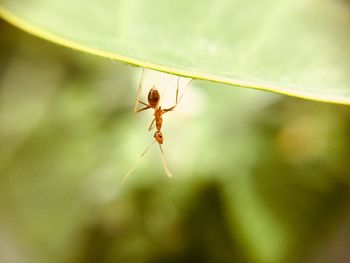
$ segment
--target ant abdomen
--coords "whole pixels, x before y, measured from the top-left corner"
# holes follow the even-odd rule
[[[149,92],[148,95],[148,102],[151,107],[154,108],[156,107],[159,101],[160,97],[160,95],[158,91],[155,87],[154,85]]]

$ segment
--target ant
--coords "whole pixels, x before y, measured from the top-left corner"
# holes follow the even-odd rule
[[[156,142],[158,143],[160,149],[163,165],[166,173],[169,177],[173,177],[169,169],[166,161],[164,156],[164,152],[162,146],[164,138],[161,129],[162,129],[163,121],[162,116],[166,113],[174,110],[177,106],[182,98],[184,93],[179,97],[179,86],[180,77],[178,77],[177,81],[176,96],[174,105],[168,108],[163,109],[160,105],[161,96],[155,85],[149,90],[147,100],[148,98],[148,103],[144,102],[140,99],[145,73],[145,69],[143,69],[141,78],[139,86],[137,92],[136,100],[134,110],[135,114],[149,109],[154,109],[154,117],[148,129],[149,132],[156,126],[156,130],[153,136],[155,140],[147,147],[140,157],[140,160],[144,156],[150,147]],[[122,184],[131,173],[136,165],[134,165],[125,176],[122,181]],[[138,109],[139,104],[141,104],[145,107]],[[192,80],[187,83],[186,89],[188,87]]]

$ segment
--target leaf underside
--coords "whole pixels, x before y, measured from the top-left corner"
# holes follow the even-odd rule
[[[248,0],[188,1],[132,0],[128,1],[116,0],[89,1],[83,0],[63,0],[59,1],[43,0],[0,0],[0,16],[11,23],[33,34],[59,44],[83,51],[140,66],[192,78],[203,79],[245,87],[260,89],[313,100],[345,104],[350,104],[350,30],[350,2],[343,0],[307,0]]]

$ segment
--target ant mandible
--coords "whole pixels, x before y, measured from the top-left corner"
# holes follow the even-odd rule
[[[145,150],[140,157],[141,159],[145,155],[149,148],[156,142],[158,143],[161,153],[163,165],[166,173],[169,177],[173,177],[169,169],[166,161],[164,156],[164,152],[161,145],[163,144],[164,137],[161,131],[162,126],[163,122],[162,116],[166,113],[172,111],[176,108],[183,96],[183,94],[179,97],[179,85],[180,77],[178,77],[177,81],[176,96],[174,105],[168,108],[163,109],[159,104],[161,99],[159,92],[154,84],[148,93],[148,103],[144,102],[140,99],[145,73],[145,69],[143,69],[141,78],[137,92],[136,100],[134,109],[135,113],[138,113],[150,109],[154,109],[154,117],[149,127],[148,131],[151,131],[156,126],[156,131],[154,134],[154,140]],[[135,164],[129,171],[124,178],[122,182],[123,183],[133,170],[135,166]],[[141,104],[145,107],[138,109],[138,104]],[[192,80],[187,83],[186,89],[188,87]]]

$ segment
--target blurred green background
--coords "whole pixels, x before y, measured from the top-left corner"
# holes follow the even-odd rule
[[[134,114],[133,110],[136,90],[141,74],[140,69],[57,46],[24,33],[0,21],[0,263],[83,262],[285,262],[350,262],[350,167],[350,107],[318,103],[257,91],[199,81],[194,81],[184,95],[184,111],[169,113],[164,124],[166,158],[174,175],[172,179],[167,178],[162,166],[158,148],[153,146],[125,183],[121,185],[121,180],[154,136],[147,131],[152,114]],[[168,94],[173,94],[175,87],[166,87]]]

